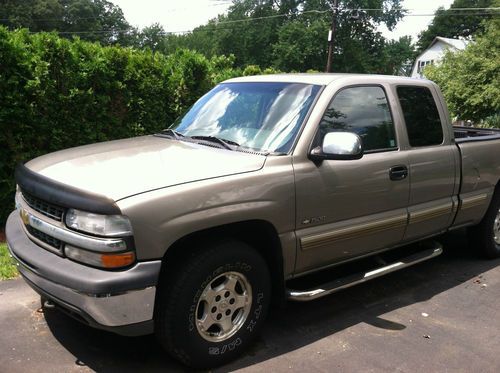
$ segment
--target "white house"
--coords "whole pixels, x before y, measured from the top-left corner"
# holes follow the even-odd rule
[[[436,63],[440,61],[443,57],[446,50],[456,51],[465,49],[469,42],[465,40],[455,39],[440,37],[436,37],[432,42],[427,49],[422,52],[417,58],[413,66],[411,74],[411,78],[423,78],[422,72],[424,67],[427,65]]]

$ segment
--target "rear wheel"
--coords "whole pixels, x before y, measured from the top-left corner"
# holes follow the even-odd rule
[[[485,256],[492,259],[500,257],[500,192],[497,188],[497,190],[493,197],[489,207],[484,217],[481,222],[470,230],[472,240],[471,244]]]
[[[156,333],[161,343],[172,356],[189,366],[196,368],[208,368],[223,364],[237,357],[255,338],[266,316],[270,300],[270,278],[267,264],[255,250],[242,242],[232,241],[213,245],[196,254],[184,263],[176,267],[175,273],[167,274],[161,281],[155,317]]]

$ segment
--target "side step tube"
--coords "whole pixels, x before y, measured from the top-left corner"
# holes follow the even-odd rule
[[[338,291],[370,280],[384,275],[410,266],[438,256],[442,253],[442,245],[437,242],[433,242],[433,248],[425,250],[419,252],[404,258],[399,261],[367,272],[350,275],[324,284],[319,288],[304,290],[297,290],[287,289],[287,296],[289,300],[296,301],[311,301]]]

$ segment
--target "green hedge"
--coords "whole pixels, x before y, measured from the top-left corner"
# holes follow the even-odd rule
[[[196,52],[181,50],[168,56],[146,50],[138,50],[116,46],[104,47],[96,43],[63,39],[52,33],[31,34],[26,30],[8,31],[0,26],[0,228],[4,224],[8,214],[13,208],[13,196],[15,185],[13,173],[16,164],[49,152],[84,144],[151,133],[166,127],[183,111],[218,81],[238,75],[243,72],[232,68],[234,57],[217,56],[209,60]]]

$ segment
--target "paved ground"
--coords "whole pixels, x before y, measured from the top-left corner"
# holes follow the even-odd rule
[[[486,261],[476,258],[465,249],[465,237],[461,233],[446,237],[445,254],[438,258],[342,292],[312,303],[292,304],[280,314],[276,312],[270,316],[263,334],[255,347],[239,360],[218,370],[220,372],[238,370],[249,372],[265,371],[376,372],[500,372],[500,260]],[[20,280],[0,282],[0,372],[79,372],[180,371],[182,367],[165,355],[152,337],[126,338],[88,328],[56,311],[37,312],[39,298]]]

